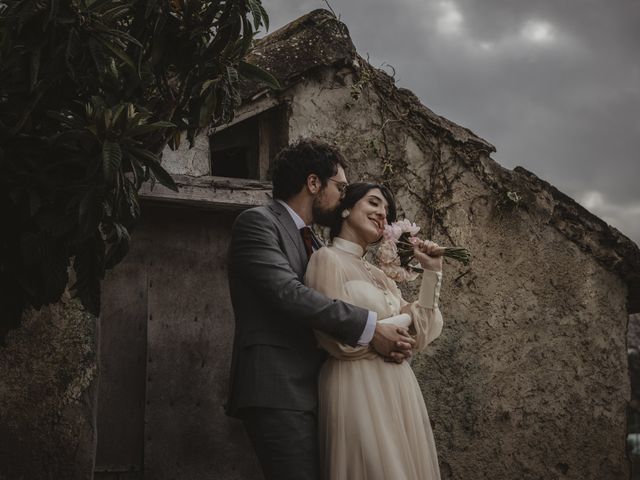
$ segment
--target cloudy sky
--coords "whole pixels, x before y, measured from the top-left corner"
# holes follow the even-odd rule
[[[470,129],[496,146],[495,160],[509,168],[521,165],[557,187],[640,245],[640,157],[640,62],[640,0],[329,0],[335,12],[348,27],[355,45],[361,55],[368,55],[373,66],[393,65],[399,86],[408,88],[418,95],[424,104],[439,114]],[[316,8],[325,8],[323,0],[262,0],[271,18],[271,31]]]

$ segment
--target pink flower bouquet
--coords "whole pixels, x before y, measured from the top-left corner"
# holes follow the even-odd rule
[[[385,274],[397,282],[414,280],[423,269],[410,263],[414,260],[414,245],[418,238],[416,234],[420,231],[420,227],[408,220],[404,219],[386,226],[383,235],[383,240],[376,254],[376,261]],[[448,257],[459,261],[466,266],[470,260],[470,254],[467,249],[458,247],[439,247],[435,255]]]

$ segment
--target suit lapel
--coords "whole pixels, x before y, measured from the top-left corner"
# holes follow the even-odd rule
[[[306,251],[300,233],[286,208],[277,201],[273,201],[267,207],[274,213],[275,217],[285,229],[290,239],[297,248],[304,265],[308,262]]]

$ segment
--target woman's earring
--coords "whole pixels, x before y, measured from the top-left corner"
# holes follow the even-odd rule
[[[346,209],[341,212],[341,216],[344,220],[345,219],[349,216],[350,212],[350,210]]]

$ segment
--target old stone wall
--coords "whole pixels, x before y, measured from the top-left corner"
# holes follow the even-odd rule
[[[628,348],[634,348],[640,351],[640,313],[630,315],[629,319],[628,330]]]
[[[544,188],[533,186],[526,174],[504,170],[489,157],[492,146],[420,106],[412,93],[395,89],[391,78],[362,64],[357,76],[348,69],[323,68],[313,72],[287,92],[290,104],[289,139],[313,135],[338,145],[350,159],[349,180],[382,179],[393,187],[402,211],[425,228],[423,233],[441,244],[465,246],[471,250],[474,259],[468,268],[447,260],[442,302],[445,325],[443,335],[413,362],[432,420],[444,479],[628,479],[629,469],[625,454],[625,407],[629,397],[626,352],[626,285],[570,240],[558,229],[557,202]],[[415,285],[403,286],[408,298],[415,294]]]
[[[97,382],[96,319],[84,311],[79,302],[66,298],[60,302],[37,311],[31,310],[25,313],[20,327],[10,332],[0,350],[0,464],[0,480],[78,479],[93,479],[96,437],[95,414]]]
[[[629,317],[627,344],[629,374],[631,386],[631,398],[627,411],[628,435],[627,445],[629,453],[629,457],[632,463],[632,480],[640,479],[640,374],[640,314],[634,314]]]

